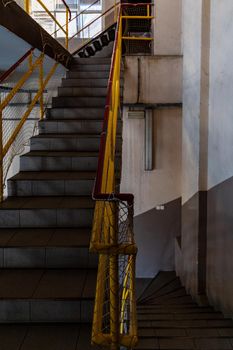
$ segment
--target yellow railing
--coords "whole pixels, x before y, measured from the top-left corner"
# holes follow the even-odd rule
[[[120,113],[120,93],[122,58],[122,42],[129,39],[123,35],[124,29],[124,20],[138,19],[138,16],[123,15],[122,9],[126,6],[147,6],[146,16],[139,16],[144,20],[153,18],[150,14],[150,4],[123,4],[119,5],[117,25],[108,86],[108,90],[100,147],[97,174],[92,198],[96,201],[90,247],[90,251],[99,253],[99,261],[92,332],[92,343],[108,347],[112,350],[117,350],[121,346],[132,348],[136,345],[138,337],[137,332],[136,302],[135,289],[135,265],[137,249],[134,239],[133,228],[133,195],[115,192],[119,170],[116,165],[119,161],[117,151],[117,131],[118,117]],[[130,37],[130,40],[144,40],[144,37]]]
[[[66,9],[66,21],[65,25],[60,24],[58,20],[56,18],[47,7],[43,2],[42,0],[36,0],[45,11],[52,19],[60,29],[65,35],[65,45],[66,49],[68,49],[69,43],[69,23],[71,20],[71,12],[68,5],[66,4],[65,0],[62,0],[63,3]],[[29,14],[31,13],[31,0],[24,0],[24,7],[25,11]]]
[[[37,103],[39,103],[40,111],[40,118],[42,119],[44,115],[44,101],[43,97],[44,91],[50,79],[55,72],[55,71],[59,63],[54,63],[47,75],[44,78],[44,72],[43,68],[44,60],[44,52],[34,59],[33,54],[33,50],[29,50],[23,59],[19,60],[19,64],[9,70],[9,75],[14,73],[14,69],[18,66],[24,64],[22,75],[18,81],[16,79],[15,85],[9,89],[9,91],[0,103],[0,201],[3,201],[4,189],[4,160],[22,129],[29,116],[32,112]],[[33,97],[23,112],[22,116],[18,115],[19,119],[18,123],[12,127],[12,124],[9,130],[4,130],[3,123],[3,117],[4,111],[9,105],[11,107],[17,94],[23,94],[25,85],[31,77],[33,80],[33,88],[38,80],[38,88],[33,90]],[[27,60],[28,62],[27,68],[25,70],[25,64]],[[22,111],[19,108],[18,114]]]

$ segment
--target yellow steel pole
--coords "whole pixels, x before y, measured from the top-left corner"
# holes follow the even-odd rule
[[[67,8],[66,9],[66,48],[68,51],[69,39],[69,12]]]
[[[2,115],[3,111],[4,110],[0,109],[0,202],[4,201],[3,200],[3,185],[4,187],[3,180],[3,132],[2,119]]]
[[[31,5],[30,7],[31,3],[30,5],[30,0],[25,0],[24,2],[24,6],[25,10],[29,15],[31,11],[31,7],[30,9]]]
[[[40,119],[44,118],[43,117],[44,111],[44,102],[43,89],[44,91],[43,86],[44,82],[43,81],[44,72],[43,68],[44,58],[44,54],[41,58],[41,60],[39,68],[39,89],[41,92],[40,101],[39,99],[40,105]]]

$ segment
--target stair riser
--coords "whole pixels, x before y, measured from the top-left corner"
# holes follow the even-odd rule
[[[100,134],[102,130],[103,123],[101,119],[97,121],[43,121],[39,122],[39,133],[42,134],[75,134],[73,133],[82,134]]]
[[[81,64],[83,65],[77,64],[79,65],[72,65],[71,72],[100,72],[104,71],[109,72],[110,70],[110,64],[108,65],[104,64],[100,65],[92,64]]]
[[[93,316],[93,312],[94,300],[77,300],[73,301],[57,300],[33,300],[23,299],[21,300],[0,300],[0,323],[5,323],[47,322],[79,322],[83,323],[92,322]]]
[[[100,87],[107,88],[108,80],[109,79],[95,79],[97,80],[89,79],[63,79],[62,82],[62,86],[65,87]]]
[[[82,247],[72,248],[66,247],[62,248],[56,247],[48,247],[46,248],[42,247],[34,248],[26,247],[18,248],[0,248],[0,264],[1,268],[88,268],[96,268],[98,265],[98,259],[97,255],[89,254],[89,247]]]
[[[34,209],[6,209],[0,211],[0,227],[4,228],[27,227],[41,228],[46,227],[77,227],[82,228],[87,227],[91,227],[92,223],[93,213],[93,209],[66,209],[62,208],[44,209]]]
[[[84,120],[85,119],[89,120],[94,119],[98,119],[103,120],[104,114],[104,107],[102,108],[56,108],[47,110],[47,118],[52,119],[73,119],[77,120],[80,119]]]
[[[86,58],[80,58],[75,57],[72,61],[72,64],[86,65],[90,64],[91,65],[95,64],[102,65],[110,65],[111,61],[111,58],[97,58],[99,57],[90,58],[84,59]]]
[[[69,78],[75,79],[73,78],[88,79],[99,79],[97,78],[104,79],[108,79],[109,75],[109,71],[100,71],[90,72],[92,71],[87,72],[81,71],[77,72],[73,71],[74,72],[67,72],[66,76],[69,80]]]
[[[53,156],[55,157],[36,156],[30,157],[32,156],[24,156],[20,158],[20,170],[23,171],[96,171],[97,167],[98,157],[59,157]]]
[[[106,98],[104,97],[94,97],[90,98],[88,97],[54,97],[52,102],[52,106],[56,108],[59,107],[71,107],[69,108],[78,107],[100,107],[104,108],[106,100]]]
[[[98,97],[102,97],[106,96],[107,92],[107,88],[97,87],[99,88],[93,87],[70,87],[61,87],[59,88],[58,89],[58,96],[88,96],[93,97],[91,96]]]
[[[30,149],[33,151],[39,151],[39,150],[43,151],[47,150],[48,151],[94,151],[98,152],[99,148],[100,140],[100,138],[79,138],[81,139],[75,138],[71,138],[67,139],[61,138],[51,138],[42,137],[38,138],[32,138],[30,144]]]
[[[8,195],[11,196],[58,196],[87,195],[91,195],[93,188],[94,180],[24,180],[26,181],[20,180],[17,181],[13,180],[8,180]]]

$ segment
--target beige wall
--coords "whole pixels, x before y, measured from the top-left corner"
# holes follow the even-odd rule
[[[144,119],[128,119],[127,114],[127,109],[125,106],[123,117],[123,155],[121,191],[126,192],[133,193],[135,197],[135,215],[141,214],[153,208],[158,205],[174,200],[180,196],[181,153],[181,125],[182,121],[181,114],[181,108],[154,110],[153,114],[154,158],[154,171],[144,171],[144,145],[145,141],[144,132]]]
[[[182,56],[129,56],[125,58],[124,81],[124,103],[166,103],[164,104],[173,103],[182,103]]]
[[[145,125],[145,119],[129,119],[127,113],[127,106],[124,107],[123,120],[123,155],[121,191],[133,193],[135,197],[135,226],[134,230],[138,249],[137,267],[136,272],[138,277],[152,277],[160,270],[173,270],[175,265],[174,256],[174,237],[180,234],[180,214],[181,176],[182,108],[173,106],[182,102],[181,12],[181,0],[157,0],[155,8],[156,17],[153,23],[154,43],[153,47],[155,56],[129,56],[125,57],[124,82],[124,104],[144,104],[153,108],[153,157],[154,167],[152,171],[145,171],[144,165]],[[155,104],[164,104],[163,108],[157,108]],[[158,205],[164,205],[163,210],[158,210]]]
[[[155,17],[154,22],[154,55],[181,55],[182,51],[182,0],[156,0],[155,3],[154,13]]]

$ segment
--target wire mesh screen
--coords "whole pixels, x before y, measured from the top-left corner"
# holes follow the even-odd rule
[[[3,180],[4,191],[6,196],[6,182],[9,170],[15,157],[27,151],[30,142],[30,138],[34,135],[38,133],[38,122],[41,116],[40,99],[36,97],[41,88],[40,81],[40,68],[46,74],[54,63],[51,59],[46,58],[41,60],[41,66],[37,66],[32,70],[33,65],[37,62],[41,54],[37,51],[33,51],[5,80],[0,83],[0,106],[5,105],[2,109],[2,148],[7,150],[2,162]],[[59,69],[50,80],[43,92],[44,110],[51,105],[52,98],[56,93],[56,89],[61,77],[64,73],[64,69]],[[36,103],[24,121],[24,117],[28,112],[32,103],[36,98]],[[19,82],[23,82],[18,89],[17,87]],[[4,104],[7,99],[8,103]],[[23,79],[27,76],[28,73],[27,79]]]
[[[127,202],[112,198],[108,201],[100,201],[96,203],[93,235],[92,239],[96,244],[96,248],[103,251],[99,258],[99,262],[96,297],[94,314],[92,339],[94,343],[110,346],[115,334],[118,343],[122,345],[127,345],[127,347],[132,347],[135,340],[134,334],[136,327],[135,286],[134,287],[135,271],[135,263],[136,251],[133,233],[133,206]],[[131,339],[130,346],[127,342]]]
[[[133,206],[128,204],[127,202],[120,201],[114,197],[106,201],[97,201],[95,209],[95,216],[93,233],[93,242],[97,242],[101,245],[118,246],[120,245],[126,248],[134,245],[133,226]]]

